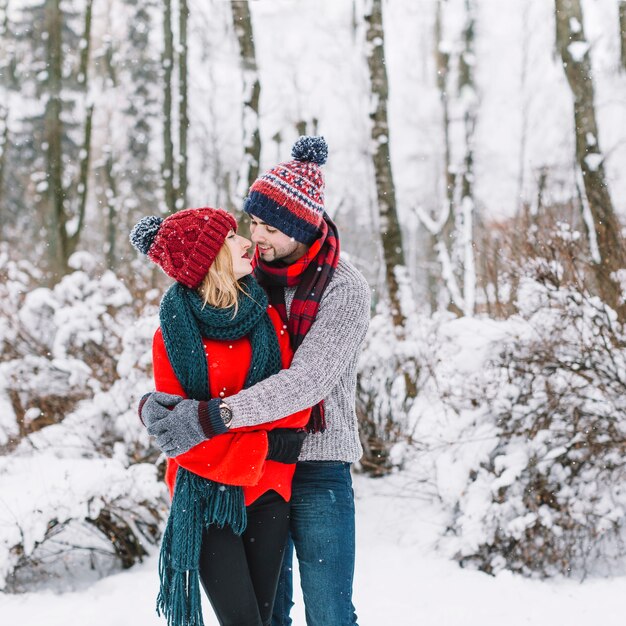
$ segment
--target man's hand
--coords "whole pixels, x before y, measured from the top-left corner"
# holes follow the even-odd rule
[[[307,434],[305,431],[299,431],[285,428],[268,431],[268,449],[267,460],[271,460],[289,464],[296,463],[302,447],[305,438]]]
[[[153,392],[143,397],[139,406],[140,419],[147,428],[149,434],[155,437],[157,446],[169,457],[177,456],[186,452],[203,441],[215,435],[228,431],[219,415],[219,398],[208,402],[185,399],[180,396],[157,392]]]

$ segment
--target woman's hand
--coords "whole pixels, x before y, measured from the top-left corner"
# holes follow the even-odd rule
[[[228,431],[219,414],[219,400],[207,401],[198,401],[160,392],[152,392],[143,396],[139,406],[139,416],[151,436],[155,437],[157,447],[163,451],[168,457],[174,457],[184,453],[205,440]]]

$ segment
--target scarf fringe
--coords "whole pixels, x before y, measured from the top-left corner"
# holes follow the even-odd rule
[[[327,427],[326,425],[324,404],[322,400],[320,403],[312,407],[311,414],[306,426],[306,433],[312,434],[321,433],[325,431]]]
[[[156,613],[165,617],[169,626],[204,626],[202,614],[199,575],[199,563],[203,530],[214,524],[220,528],[228,525],[237,536],[242,534],[247,524],[246,508],[242,488],[221,484],[201,478],[181,467],[178,471],[171,511],[162,540],[159,561],[160,589],[157,598]]]

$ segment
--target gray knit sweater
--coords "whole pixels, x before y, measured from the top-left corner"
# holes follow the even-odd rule
[[[341,259],[322,297],[316,318],[295,354],[290,367],[225,400],[234,412],[231,427],[251,426],[275,420],[295,412],[315,405],[324,398],[327,428],[324,433],[307,435],[299,460],[333,460],[351,462],[358,461],[362,454],[355,409],[356,377],[358,355],[369,324],[371,292],[365,278],[349,261]],[[291,306],[296,288],[285,288],[287,311]]]

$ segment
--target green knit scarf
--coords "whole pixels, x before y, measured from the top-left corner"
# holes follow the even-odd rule
[[[247,336],[251,342],[252,359],[244,387],[249,387],[281,370],[281,356],[275,329],[267,313],[267,297],[264,291],[252,277],[248,276],[240,281],[245,291],[239,295],[237,312],[234,316],[234,307],[220,309],[205,305],[197,292],[178,283],[173,284],[163,298],[160,307],[160,323],[168,358],[177,377],[189,397],[198,400],[210,400],[208,365],[202,338],[228,341]],[[169,626],[203,626],[199,581],[199,563],[203,530],[213,523],[222,529],[226,524],[239,536],[246,528],[246,512],[242,487],[217,483],[194,474],[180,467],[177,473],[171,509],[161,545],[159,565],[160,589],[157,599],[157,613],[165,615]]]

